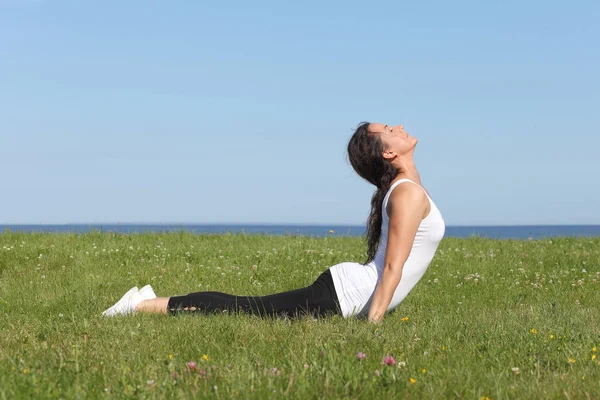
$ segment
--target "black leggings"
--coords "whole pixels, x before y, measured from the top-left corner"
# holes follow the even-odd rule
[[[168,303],[168,310],[169,314],[186,313],[198,313],[207,314],[217,312],[235,312],[242,311],[248,314],[258,315],[262,317],[273,316],[283,316],[292,318],[307,314],[317,317],[333,314],[341,314],[337,297],[333,283],[331,272],[327,270],[319,276],[313,284],[304,288],[266,296],[236,296],[218,292],[197,292],[182,296],[171,297]]]

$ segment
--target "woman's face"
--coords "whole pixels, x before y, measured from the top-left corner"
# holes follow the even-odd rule
[[[394,126],[378,123],[370,123],[368,129],[368,131],[372,134],[378,135],[383,144],[384,150],[383,155],[387,160],[392,159],[398,156],[403,156],[412,152],[419,141],[407,133],[402,125]]]

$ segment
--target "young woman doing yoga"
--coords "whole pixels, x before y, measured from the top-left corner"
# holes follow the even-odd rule
[[[445,232],[445,224],[439,211],[427,192],[422,186],[413,156],[418,140],[407,133],[402,126],[390,126],[379,123],[361,123],[348,143],[349,159],[355,171],[364,179],[377,187],[371,201],[371,211],[367,221],[367,263],[346,262],[332,266],[319,276],[313,284],[301,289],[265,296],[237,296],[216,292],[200,292],[171,297],[157,297],[149,285],[141,289],[132,288],[112,307],[104,311],[103,315],[110,316],[139,312],[168,314],[185,313],[242,312],[264,316],[284,316],[293,317],[304,314],[319,316],[337,314],[347,317],[356,316],[365,317],[374,322],[380,321],[386,313],[399,305],[423,275],[428,267]]]

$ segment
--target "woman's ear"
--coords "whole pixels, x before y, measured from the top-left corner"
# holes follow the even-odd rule
[[[383,158],[387,161],[390,161],[396,158],[396,152],[392,150],[384,150],[382,154]]]

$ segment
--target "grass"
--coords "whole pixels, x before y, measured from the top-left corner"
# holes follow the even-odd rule
[[[327,267],[343,261],[360,261],[365,250],[361,238],[337,237],[317,238],[228,235],[200,236],[185,233],[130,235],[109,233],[71,234],[22,234],[6,232],[0,235],[0,398],[282,398],[358,398],[573,399],[600,398],[600,359],[593,359],[600,344],[600,238],[524,241],[448,238],[443,241],[427,273],[406,300],[378,326],[357,319],[289,320],[263,319],[241,315],[179,316],[138,315],[109,319],[98,316],[131,286],[151,283],[159,296],[206,290],[258,295],[297,288],[311,283]],[[392,355],[398,364],[390,367],[381,363],[386,355]],[[198,369],[192,372],[185,363],[195,361]],[[357,352],[366,353],[366,358],[359,362]]]

